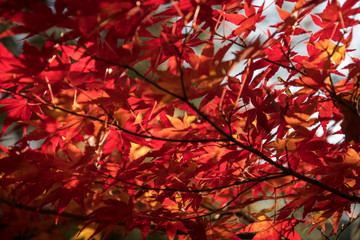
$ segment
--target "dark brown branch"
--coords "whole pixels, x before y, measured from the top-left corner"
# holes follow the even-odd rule
[[[69,218],[76,220],[85,221],[89,220],[90,218],[89,216],[76,214],[65,212],[63,212],[59,213],[58,211],[50,209],[40,208],[32,206],[27,206],[23,204],[19,203],[9,200],[2,198],[0,198],[0,203],[6,204],[7,205],[11,207],[25,210],[29,211],[36,212],[43,214],[58,216]]]
[[[116,127],[119,130],[130,134],[138,137],[156,140],[171,142],[176,142],[195,143],[199,143],[204,142],[202,143],[213,142],[227,142],[230,140],[225,138],[221,139],[170,139],[158,137],[150,135],[145,135],[128,130],[115,123],[111,122],[106,122],[106,121],[93,116],[81,114],[55,105],[51,103],[41,102],[29,97],[22,94],[7,90],[3,89],[1,90],[9,93],[20,96],[36,103],[44,105],[52,108],[58,110],[65,112],[72,115],[85,118],[102,123]]]
[[[299,73],[304,76],[307,76],[307,74],[299,69],[297,69],[294,65],[290,66],[287,66],[283,64],[273,61],[265,57],[260,58],[268,62],[278,66],[284,68],[295,71]],[[221,37],[223,41],[228,41],[234,44],[243,48],[244,48],[248,47],[244,41],[242,41],[242,44],[239,43],[231,39],[227,38],[226,38],[220,34],[216,33],[215,34],[215,35]]]
[[[275,161],[270,158],[258,150],[250,146],[244,144],[235,139],[233,136],[229,135],[218,126],[205,114],[198,109],[194,104],[190,102],[186,99],[180,97],[178,98],[182,100],[190,107],[200,116],[219,132],[218,133],[222,135],[238,146],[260,157],[264,160],[270,164],[283,171],[283,173],[293,176],[299,179],[318,187],[335,194],[347,200],[360,203],[360,198],[354,195],[350,195],[329,186],[319,181],[305,176],[292,170],[287,168]],[[153,82],[148,79],[135,70],[134,72],[145,81],[157,87]],[[175,94],[171,93],[172,96],[178,96]],[[165,92],[169,92],[168,90]]]
[[[66,212],[58,213],[58,211],[50,209],[38,208],[33,206],[29,206],[9,200],[8,199],[0,198],[0,203],[4,204],[10,207],[11,207],[28,211],[35,212],[48,215],[58,216],[67,218],[72,219],[78,221],[87,221],[91,218],[89,216],[85,215],[74,214]],[[255,233],[241,233],[237,236],[243,239],[251,239],[257,234]],[[186,235],[188,234],[180,231],[177,231],[177,234]],[[118,223],[118,225],[122,225],[122,223]],[[154,226],[151,227],[154,228]]]
[[[194,216],[190,217],[180,218],[170,218],[159,216],[153,216],[140,213],[135,213],[135,215],[146,218],[159,220],[164,221],[186,221],[201,218],[213,215],[214,214],[218,213],[226,208],[243,194],[250,190],[251,189],[255,186],[261,182],[255,182],[237,194],[234,198],[229,201],[223,206],[210,212]],[[190,214],[197,214],[194,212]]]
[[[137,76],[161,90],[170,95],[184,101],[188,106],[192,108],[195,112],[212,126],[218,133],[222,135],[227,139],[232,142],[236,145],[258,156],[270,164],[279,169],[284,173],[290,175],[313,185],[323,189],[339,196],[347,200],[360,203],[360,198],[354,195],[350,195],[329,186],[319,181],[296,172],[284,166],[273,160],[258,150],[250,146],[244,144],[235,139],[234,137],[228,134],[224,131],[211,120],[207,115],[202,112],[192,103],[183,97],[177,95],[168,90],[163,88],[154,82],[147,78],[141,74],[135,69],[129,66],[123,66],[120,64],[116,63],[96,57],[93,57],[98,60],[103,61],[110,64],[128,69],[134,72]]]
[[[90,169],[91,170],[110,178],[115,180],[129,185],[134,186],[135,187],[115,186],[117,187],[127,189],[135,189],[149,190],[160,191],[181,192],[197,193],[206,192],[210,192],[242,185],[255,182],[262,182],[271,180],[283,177],[288,176],[287,174],[282,174],[284,173],[270,175],[256,178],[252,179],[248,179],[243,181],[238,181],[231,184],[217,187],[213,188],[199,189],[179,189],[166,187],[164,188],[157,188],[140,185],[123,180],[101,172],[101,171]],[[107,183],[103,183],[101,184],[105,184]]]

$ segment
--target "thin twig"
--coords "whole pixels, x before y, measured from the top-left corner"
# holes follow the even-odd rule
[[[86,221],[90,219],[90,217],[86,215],[82,215],[65,212],[63,212],[59,213],[58,211],[50,209],[40,208],[32,206],[29,206],[19,203],[9,200],[8,199],[0,198],[0,203],[6,204],[6,205],[20,209],[36,212],[44,214],[51,215],[59,216],[69,218],[76,220]]]
[[[260,178],[249,179],[241,181],[237,181],[231,184],[226,185],[213,188],[199,189],[183,189],[166,187],[162,188],[157,188],[141,185],[140,185],[126,181],[116,177],[111,176],[110,174],[106,174],[98,170],[93,169],[89,169],[107,177],[126,184],[133,186],[133,188],[129,187],[121,186],[116,186],[116,187],[128,189],[149,190],[161,191],[180,192],[198,193],[215,191],[236,186],[238,186],[254,182],[262,182],[271,180],[283,177],[288,176],[287,174],[282,174],[282,173],[259,177]]]

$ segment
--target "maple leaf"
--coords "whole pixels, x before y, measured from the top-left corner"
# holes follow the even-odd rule
[[[341,61],[345,59],[345,45],[339,46],[329,40],[321,40],[317,42],[314,42],[308,43],[314,45],[316,48],[321,50],[324,51],[320,56],[319,56],[317,61],[321,61],[321,59],[324,59],[331,58],[332,61],[337,65],[341,63]]]
[[[31,117],[32,113],[31,109],[28,104],[27,100],[23,98],[14,98],[12,99],[4,99],[0,100],[0,104],[5,106],[0,107],[0,113],[8,113],[5,120],[3,124],[2,130],[0,134],[1,136],[9,127],[9,126],[18,120],[21,119],[25,121],[29,120]]]

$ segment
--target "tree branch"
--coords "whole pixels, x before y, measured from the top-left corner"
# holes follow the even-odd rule
[[[59,213],[58,211],[50,209],[40,208],[32,206],[27,206],[23,204],[12,201],[7,199],[1,198],[0,197],[0,202],[9,206],[12,207],[29,211],[36,212],[49,215],[59,216],[69,218],[76,220],[85,221],[89,220],[90,218],[89,216],[76,214],[65,212],[63,212]]]
[[[89,119],[95,121],[116,127],[119,130],[130,134],[139,137],[143,138],[163,141],[172,142],[196,143],[220,142],[227,142],[231,139],[224,138],[220,139],[176,139],[163,138],[150,135],[145,135],[128,130],[115,123],[106,121],[93,116],[81,114],[64,108],[56,105],[52,103],[47,103],[43,101],[38,101],[32,98],[19,93],[4,89],[1,90],[9,93],[20,96],[34,102],[35,103],[41,104],[66,113],[76,116]]]
[[[290,176],[282,173],[265,176],[264,176],[252,179],[249,179],[241,181],[237,181],[231,184],[217,187],[213,188],[199,189],[180,189],[167,187],[163,188],[157,188],[140,185],[123,180],[116,177],[111,176],[94,169],[89,169],[110,178],[123,183],[128,184],[135,187],[130,187],[116,186],[116,187],[128,189],[135,189],[150,190],[161,191],[180,192],[197,193],[206,192],[210,192],[242,185],[255,182],[262,182],[271,180],[287,176]],[[105,184],[107,183],[102,183]]]
[[[272,165],[281,170],[286,174],[291,175],[299,179],[318,187],[337,195],[347,200],[360,203],[360,198],[354,195],[350,195],[324,184],[319,181],[305,176],[292,170],[285,167],[273,160],[258,150],[251,146],[246,145],[236,140],[233,136],[229,135],[213,122],[207,115],[202,112],[192,103],[182,97],[176,95],[167,90],[163,92],[169,93],[169,94],[182,100],[200,116],[219,132],[222,135],[238,146],[260,157],[267,162]],[[144,76],[134,69],[128,66],[127,69],[133,70],[135,74],[142,78],[145,81],[151,84],[156,87],[158,87],[158,85]],[[121,66],[120,64],[113,63],[114,65]],[[161,90],[163,88],[158,88]]]

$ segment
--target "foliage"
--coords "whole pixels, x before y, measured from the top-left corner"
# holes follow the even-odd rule
[[[292,0],[265,1],[275,7],[282,21],[276,22],[265,13],[269,6],[246,0],[183,0],[175,1],[153,0],[136,1],[90,0],[58,0],[49,2],[37,0],[10,0],[0,2],[1,26],[0,65],[1,113],[6,114],[1,133],[4,140],[11,125],[23,129],[21,139],[12,147],[1,146],[1,234],[4,238],[63,239],[61,229],[54,224],[76,223],[84,230],[82,236],[106,237],[116,230],[124,235],[139,227],[144,238],[151,232],[164,231],[170,239],[239,239],[249,237],[256,239],[301,239],[294,227],[305,225],[311,230],[325,230],[325,223],[332,223],[333,235],[338,235],[359,216],[352,215],[351,206],[360,202],[360,159],[359,60],[351,55],[349,47],[353,36],[353,27],[360,22],[354,17],[359,11],[354,0],[348,0],[341,4],[336,1]],[[334,144],[328,138],[337,134],[345,134],[345,140]],[[349,224],[338,228],[340,218],[345,212],[350,218]],[[257,211],[254,206],[266,200],[269,204]],[[9,43],[21,44],[21,52]],[[335,131],[332,126],[341,123],[341,130]],[[342,64],[347,57],[351,64]],[[309,22],[318,26],[309,28]]]

